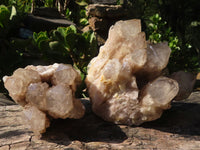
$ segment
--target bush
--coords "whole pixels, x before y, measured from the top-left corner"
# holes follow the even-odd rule
[[[3,89],[2,77],[6,74],[10,74],[11,70],[13,71],[19,64],[21,61],[21,57],[20,55],[15,48],[12,48],[11,43],[11,37],[15,37],[13,36],[17,35],[17,30],[19,26],[19,23],[21,19],[21,17],[19,17],[14,6],[10,7],[6,7],[5,5],[0,5],[0,90],[3,91],[4,87]]]
[[[49,59],[56,60],[62,62],[68,63],[72,63],[84,74],[86,74],[86,68],[89,62],[97,53],[97,46],[96,39],[94,35],[94,32],[90,31],[83,33],[78,33],[76,27],[72,25],[69,27],[59,27],[55,30],[51,31],[50,33],[44,32],[34,33],[33,36],[33,44],[38,47],[44,58]]]
[[[199,68],[199,57],[198,55],[190,54],[189,53],[192,47],[190,43],[186,43],[185,45],[182,44],[177,35],[172,31],[171,27],[169,27],[167,26],[167,22],[162,20],[161,16],[157,13],[149,18],[149,21],[147,21],[147,27],[146,31],[147,35],[148,38],[151,43],[158,43],[163,41],[167,41],[169,45],[169,46],[172,50],[168,67],[171,72],[179,70],[192,71],[197,72]]]

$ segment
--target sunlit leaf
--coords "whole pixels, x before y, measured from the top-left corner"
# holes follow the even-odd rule
[[[85,18],[81,18],[80,20],[80,24],[84,26],[88,24],[89,23],[87,19]]]
[[[17,12],[15,7],[13,6],[12,6],[10,18],[11,21],[13,17],[17,15]]]
[[[88,4],[88,3],[82,0],[80,1],[77,0],[75,1],[78,5],[83,6],[87,6]]]

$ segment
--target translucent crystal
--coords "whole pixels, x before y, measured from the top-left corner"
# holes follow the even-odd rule
[[[26,94],[26,99],[27,103],[30,103],[34,105],[39,109],[43,111],[46,111],[47,110],[46,105],[46,93],[49,87],[50,86],[46,83],[39,82],[37,83],[31,83],[28,87]]]
[[[30,83],[35,83],[41,81],[41,79],[38,73],[39,72],[37,72],[33,70],[27,70],[20,68],[14,72],[12,76],[8,77],[9,76],[5,76],[3,79],[5,87],[9,92],[10,95],[16,102],[17,103],[23,106],[26,104],[25,97],[25,93],[26,95],[27,88]]]
[[[9,95],[13,98],[13,100],[24,107],[25,120],[29,124],[31,129],[34,133],[39,134],[45,132],[47,127],[49,126],[49,122],[47,116],[50,116],[54,118],[63,118],[61,119],[70,118],[78,119],[84,116],[85,109],[83,105],[80,100],[75,98],[76,86],[81,82],[81,78],[79,72],[74,69],[71,65],[59,64],[58,63],[48,66],[28,66],[24,69],[20,68],[15,71],[12,76],[6,76],[3,78],[5,87],[9,91]]]
[[[46,101],[48,113],[55,118],[62,118],[64,119],[68,117],[68,114],[73,107],[73,99],[72,90],[68,87],[61,85],[57,85],[48,89],[48,91],[46,93]]]
[[[143,77],[148,79],[149,80],[153,79],[158,76],[159,76],[163,69],[167,66],[169,60],[170,52],[171,54],[171,49],[169,47],[167,42],[162,42],[164,43],[152,44],[147,44],[147,61],[143,68],[142,69],[138,74]]]
[[[179,91],[175,98],[176,101],[177,99],[177,101],[185,99],[189,97],[193,90],[196,80],[196,76],[193,74],[189,72],[179,71],[177,72],[175,72],[169,77],[177,81],[179,86]]]
[[[24,108],[23,112],[24,116],[23,117],[25,121],[29,126],[29,127],[35,134],[36,135],[40,136],[40,134],[45,132],[47,127],[49,127],[50,123],[48,118],[47,118],[45,113],[41,111],[36,107],[31,105],[26,105]]]
[[[132,125],[138,125],[146,121],[154,120],[160,117],[164,109],[169,109],[171,100],[175,97],[178,92],[178,84],[176,81],[166,77],[158,77],[166,66],[168,62],[171,51],[166,42],[154,45],[146,43],[145,33],[141,31],[141,27],[140,20],[134,19],[132,20],[120,21],[110,28],[108,38],[105,44],[100,49],[98,56],[91,61],[88,67],[89,68],[86,82],[92,103],[92,108],[94,112],[105,120],[117,123]]]

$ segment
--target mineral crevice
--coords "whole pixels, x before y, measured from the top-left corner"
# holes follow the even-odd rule
[[[122,124],[134,125],[138,125],[144,122],[154,120],[158,118],[162,115],[163,110],[170,108],[170,103],[177,94],[179,90],[178,83],[174,80],[160,75],[162,71],[167,65],[171,50],[168,46],[167,42],[156,44],[147,43],[145,37],[145,33],[141,31],[141,25],[140,20],[134,19],[132,20],[122,21],[118,21],[115,25],[110,28],[108,38],[105,44],[100,49],[99,55],[91,61],[88,67],[89,68],[86,82],[90,98],[91,98],[93,111],[99,116],[103,118],[104,120]]]
[[[70,65],[59,64],[55,63],[55,64],[48,66],[28,66],[24,69],[20,68],[15,71],[12,76],[6,76],[3,78],[4,84],[10,95],[16,103],[20,104],[23,108],[24,119],[27,124],[29,124],[30,128],[36,135],[40,135],[42,133],[46,131],[46,129],[50,124],[49,118],[47,116],[54,118],[63,118],[61,119],[70,118],[78,119],[84,116],[85,109],[83,105],[80,100],[76,99],[75,96],[76,86],[81,82],[81,78],[79,73]]]

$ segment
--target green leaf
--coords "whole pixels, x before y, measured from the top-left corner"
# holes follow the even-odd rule
[[[67,28],[69,29],[68,34],[70,30],[71,31],[76,34],[77,32],[77,30],[75,26],[73,25],[71,25]]]
[[[96,39],[95,34],[93,31],[90,36],[90,41],[89,42],[91,43]]]
[[[66,28],[64,27],[58,27],[57,30],[60,34],[64,37],[67,35]],[[56,30],[55,29],[55,31],[56,31]]]
[[[3,25],[0,21],[0,27],[3,28]]]
[[[0,5],[0,26],[2,27],[6,26],[4,25],[7,24],[9,20],[10,15],[10,11],[8,9],[5,5]]]
[[[80,24],[84,26],[90,23],[88,21],[86,18],[81,18],[79,22],[80,22]]]
[[[79,13],[80,14],[80,18],[86,18],[87,17],[86,12],[86,10],[85,9],[81,9]]]
[[[60,44],[59,41],[51,41],[53,42],[49,42],[49,46],[51,49],[55,49],[60,46],[58,45]]]
[[[88,3],[82,0],[81,1],[79,0],[74,1],[79,5],[82,6],[87,6],[88,4]]]
[[[38,34],[34,32],[33,35],[33,39],[36,44],[38,47],[38,48],[42,50],[43,48],[41,47],[44,47],[43,44],[49,42],[47,41],[51,41],[50,40],[48,36],[46,31],[44,32],[39,32]]]
[[[64,30],[60,28],[58,32],[58,30],[54,30],[53,33],[53,39],[56,40],[61,41],[59,42],[64,42],[65,38],[66,34],[65,36],[65,31]]]
[[[72,13],[73,12],[69,10],[69,7],[68,9],[67,7],[66,11],[65,15],[66,13],[66,18],[69,19],[70,19],[70,17]]]
[[[13,6],[12,6],[10,18],[11,21],[13,17],[17,15],[17,12],[15,7]]]
[[[77,38],[76,34],[72,33],[70,33],[66,36],[65,40],[66,42],[65,43],[66,49],[71,50],[75,48],[76,44],[76,40]],[[77,44],[78,44],[78,43],[77,42]]]
[[[89,31],[85,32],[82,34],[89,43],[91,43],[96,39],[95,35],[93,31]]]

